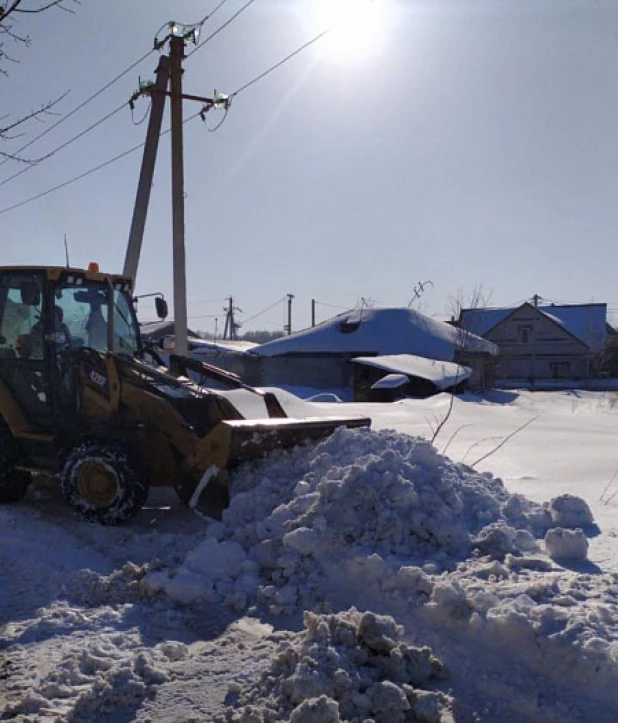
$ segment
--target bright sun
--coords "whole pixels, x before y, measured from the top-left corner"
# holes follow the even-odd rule
[[[321,49],[328,57],[343,61],[353,61],[364,57],[378,50],[385,36],[388,0],[310,0],[310,13],[317,30],[329,29],[328,33],[320,42]]]

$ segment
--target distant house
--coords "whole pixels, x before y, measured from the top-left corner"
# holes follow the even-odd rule
[[[500,355],[495,370],[496,379],[518,379],[530,381],[556,379],[568,379],[577,380],[589,378],[598,374],[604,355],[608,333],[606,304],[598,303],[592,304],[536,306],[527,302],[516,308],[463,309],[456,323],[461,328],[493,342],[500,347]]]
[[[261,385],[303,386],[319,389],[338,389],[352,386],[355,378],[355,359],[360,358],[400,355],[409,355],[470,366],[473,370],[473,380],[482,383],[486,361],[498,355],[498,349],[493,343],[443,322],[426,316],[415,310],[404,308],[372,308],[346,312],[316,326],[253,348],[247,353],[261,358]],[[375,378],[375,371],[366,364],[361,364],[368,380]],[[389,371],[382,370],[381,376],[385,376]]]

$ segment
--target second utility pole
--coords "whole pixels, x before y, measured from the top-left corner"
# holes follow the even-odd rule
[[[288,301],[288,315],[287,332],[288,336],[292,334],[292,301],[294,298],[294,294],[287,293]]]
[[[182,127],[183,123],[182,74],[182,61],[184,57],[185,39],[181,36],[173,35],[170,39],[171,118],[172,203],[173,250],[174,312],[174,332],[176,344],[175,353],[186,356],[188,352],[186,282],[185,235],[184,202],[184,176]]]

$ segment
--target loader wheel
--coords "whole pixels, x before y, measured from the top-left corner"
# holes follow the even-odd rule
[[[13,437],[9,429],[4,420],[0,418],[0,504],[9,503],[18,501],[25,496],[31,477],[29,473],[14,469],[19,457],[17,446]]]
[[[74,509],[87,521],[110,525],[122,524],[136,515],[148,498],[148,481],[140,466],[125,447],[111,442],[87,441],[78,445],[71,450],[60,473],[62,491],[68,504]]]

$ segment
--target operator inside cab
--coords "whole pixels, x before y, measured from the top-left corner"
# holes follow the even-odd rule
[[[101,311],[101,304],[97,302],[93,302],[91,306],[91,311],[85,324],[85,328],[87,335],[87,346],[98,351],[107,351],[107,323]]]
[[[50,337],[50,341],[53,341],[60,350],[71,346],[71,333],[68,327],[64,322],[64,314],[63,309],[57,305],[54,308],[54,331]]]

